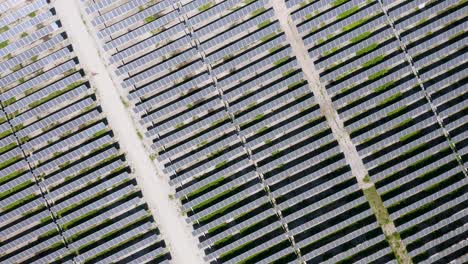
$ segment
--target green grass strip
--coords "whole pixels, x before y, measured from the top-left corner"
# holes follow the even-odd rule
[[[0,43],[0,49],[2,49],[8,46],[9,44],[9,40],[6,40]]]
[[[353,6],[353,7],[339,14],[337,17],[338,20],[344,19],[354,14],[359,11],[359,7],[357,6]]]
[[[199,7],[198,10],[201,12],[205,11],[214,5],[214,3],[212,2],[208,2],[210,3],[207,3]]]
[[[188,194],[187,195],[187,196],[189,199],[194,196],[198,195],[200,193],[204,192],[209,189],[210,189],[215,186],[217,186],[225,180],[225,178],[223,177],[221,177],[213,181],[208,184],[193,191]]]
[[[364,68],[368,68],[373,66],[379,63],[385,59],[385,56],[384,55],[380,55],[362,64],[363,69]]]
[[[357,51],[356,54],[358,56],[360,56],[368,53],[376,49],[379,45],[378,43],[372,43],[372,44],[362,49]]]

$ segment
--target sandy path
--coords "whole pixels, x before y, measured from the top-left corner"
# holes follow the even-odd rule
[[[373,186],[363,181],[367,174],[367,170],[362,161],[343,124],[332,104],[331,99],[326,90],[320,83],[318,71],[316,71],[313,63],[309,56],[306,48],[298,31],[290,17],[284,0],[272,0],[275,13],[285,34],[288,41],[291,45],[292,50],[297,59],[298,63],[301,67],[317,102],[320,106],[320,110],[327,120],[339,144],[340,148],[343,152],[347,161],[361,188],[367,188]]]
[[[331,99],[324,86],[320,84],[319,74],[316,70],[313,62],[309,55],[300,35],[289,14],[284,0],[272,0],[272,4],[277,17],[295,56],[302,69],[316,100],[320,107],[321,112],[325,117],[334,135],[337,140],[341,150],[344,154],[346,161],[350,166],[353,174],[356,178],[359,186],[367,199],[385,235],[390,241],[390,246],[402,263],[412,263],[405,246],[396,230],[395,226],[389,215],[387,210],[382,202],[381,198],[374,186],[374,183],[366,179],[368,172],[355,146],[351,140],[349,133],[345,129],[344,124],[333,105]]]
[[[122,102],[109,74],[99,55],[94,39],[89,33],[81,17],[78,0],[59,0],[54,2],[57,13],[72,43],[81,65],[85,70],[92,85],[97,91],[101,105],[114,132],[122,148],[127,154],[127,159],[134,170],[137,181],[147,203],[151,210],[163,237],[167,244],[173,258],[172,263],[191,264],[203,263],[201,252],[197,247],[197,242],[191,234],[191,227],[185,222],[184,217],[177,209],[176,203],[170,199],[171,189],[166,180],[153,164],[145,150],[138,136],[134,125],[130,116]],[[94,77],[90,73],[95,73]]]

